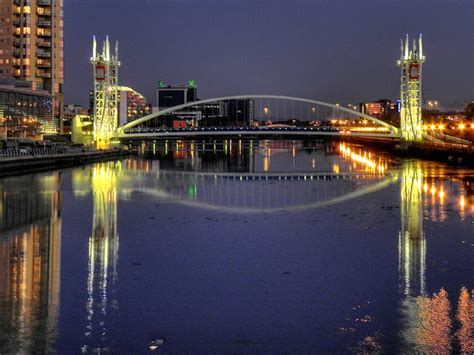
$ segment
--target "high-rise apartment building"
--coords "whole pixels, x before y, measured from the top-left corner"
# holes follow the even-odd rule
[[[0,77],[13,77],[17,79],[32,82],[32,90],[48,91],[53,97],[53,104],[51,108],[52,120],[51,124],[43,124],[39,129],[40,133],[57,133],[62,127],[62,111],[63,101],[62,86],[64,79],[63,34],[63,0],[0,0]]]

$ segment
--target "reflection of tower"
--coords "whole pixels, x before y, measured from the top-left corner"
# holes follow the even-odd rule
[[[422,48],[422,39],[421,34],[418,40],[418,47],[415,39],[413,42],[412,50],[409,50],[409,40],[408,35],[401,45],[401,56],[397,63],[401,70],[401,81],[400,96],[401,102],[400,119],[400,123],[402,138],[408,141],[421,140],[422,124],[421,110],[422,104],[422,64],[425,60]]]
[[[108,36],[103,44],[102,51],[97,54],[97,47],[95,37],[93,38],[93,54],[91,60],[94,72],[94,116],[93,120],[94,126],[94,143],[99,146],[109,143],[113,131],[117,128],[118,120],[118,91],[117,87],[118,81],[118,69],[120,65],[118,57],[118,41],[115,47],[115,55],[111,55],[110,48],[110,44]]]
[[[88,289],[87,315],[87,329],[85,333],[86,341],[83,350],[87,350],[90,345],[95,351],[104,350],[108,333],[106,325],[107,312],[117,307],[114,291],[115,283],[117,279],[117,266],[119,243],[117,231],[117,179],[116,175],[117,163],[100,163],[95,166],[92,172],[93,210],[93,219],[92,234],[89,240]],[[91,344],[92,339],[100,343]]]
[[[405,296],[417,296],[425,293],[426,242],[423,230],[423,216],[422,193],[423,172],[419,162],[415,161],[406,161],[402,168],[401,191],[401,230],[399,236],[399,265],[400,285]]]
[[[47,176],[35,177],[34,181],[17,181],[31,179],[31,177],[16,178],[9,181],[5,178],[0,206],[4,219],[1,227],[0,248],[0,353],[51,353],[54,348],[59,307],[61,220],[60,216],[61,198],[59,189],[60,173],[53,173]],[[23,188],[18,186],[28,186]]]

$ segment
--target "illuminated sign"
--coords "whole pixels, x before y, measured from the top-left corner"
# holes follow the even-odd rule
[[[104,81],[105,79],[105,66],[103,65],[96,65],[96,81]]]
[[[409,65],[409,76],[410,80],[415,80],[419,79],[419,71],[420,67],[419,64],[415,63]]]

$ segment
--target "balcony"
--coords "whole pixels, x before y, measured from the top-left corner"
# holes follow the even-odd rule
[[[51,37],[52,33],[51,31],[47,31],[42,28],[38,28],[37,31],[37,36],[46,37]]]
[[[48,41],[39,39],[37,42],[37,46],[40,47],[51,47],[51,41]]]
[[[38,7],[37,10],[37,14],[41,16],[52,16],[52,12],[51,9]]]
[[[20,38],[14,38],[13,41],[13,46],[17,47],[20,46],[21,42],[20,44]]]
[[[37,60],[37,67],[46,68],[50,68],[51,66],[51,61],[47,60]]]
[[[45,70],[37,70],[36,75],[37,77],[44,78],[51,78],[51,73],[49,71]]]
[[[23,50],[18,49],[14,49],[12,55],[13,53],[13,56],[18,58],[21,57],[25,57],[26,53],[26,52],[23,48]]]
[[[42,58],[50,58],[52,53],[48,52],[42,50],[38,50],[36,54],[37,57]]]
[[[37,5],[42,6],[51,6],[51,0],[37,0]]]
[[[39,18],[38,21],[38,26],[43,27],[51,27],[51,23],[52,24],[50,20],[42,19],[44,18]]]

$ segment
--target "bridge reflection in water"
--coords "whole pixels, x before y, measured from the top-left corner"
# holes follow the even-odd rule
[[[446,174],[442,166],[408,161],[397,167],[385,158],[356,147],[344,144],[322,149],[315,155],[305,154],[311,149],[297,142],[284,144],[271,142],[253,143],[237,142],[199,146],[195,143],[168,142],[172,147],[154,147],[159,160],[129,159],[122,162],[98,163],[89,168],[72,170],[73,193],[77,196],[91,196],[93,213],[88,258],[87,301],[84,307],[85,328],[83,332],[82,351],[110,351],[108,323],[120,306],[116,296],[118,275],[119,243],[117,212],[119,201],[128,199],[134,194],[143,194],[194,208],[202,208],[234,213],[249,213],[310,210],[360,197],[396,183],[400,183],[400,232],[398,238],[400,305],[403,315],[400,336],[404,349],[414,349],[422,353],[443,353],[456,350],[473,353],[474,312],[473,293],[463,287],[459,292],[455,319],[452,318],[454,303],[443,288],[431,295],[426,291],[440,286],[427,286],[427,239],[423,229],[423,218],[442,222],[446,217],[446,203],[456,209],[462,220],[474,211],[474,194],[470,193],[470,181],[460,173],[453,177]],[[51,173],[33,177],[27,176],[20,178],[23,189],[18,189],[18,179],[2,179],[0,258],[1,271],[0,275],[0,352],[53,351],[56,338],[59,307],[61,228],[61,173]],[[279,173],[279,158],[287,155],[305,161],[305,171],[297,160],[292,171]],[[237,171],[231,171],[224,158],[230,156]]]

